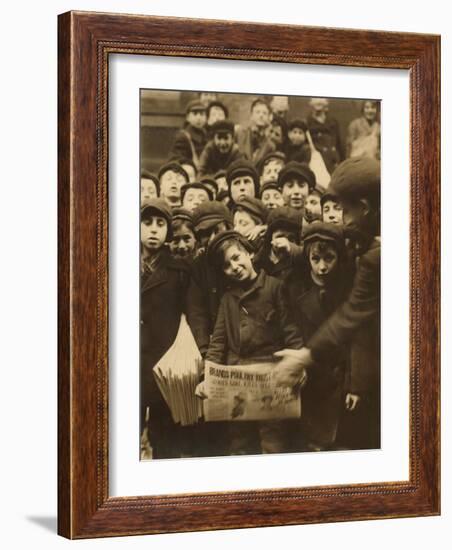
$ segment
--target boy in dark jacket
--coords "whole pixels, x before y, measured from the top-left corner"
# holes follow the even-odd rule
[[[257,273],[253,266],[251,249],[247,241],[235,231],[226,231],[216,236],[209,246],[208,253],[214,263],[222,269],[231,286],[222,298],[214,331],[206,356],[207,360],[226,365],[245,365],[255,363],[272,361],[274,352],[282,345],[294,349],[299,349],[302,345],[301,333],[291,318],[289,309],[284,302],[282,284],[279,280],[269,276],[263,271]],[[290,435],[294,426],[294,422],[284,421],[268,421],[259,423],[253,422],[231,425],[231,454],[248,454],[252,452],[286,452],[291,450]]]
[[[335,170],[328,191],[339,198],[343,208],[343,221],[348,234],[352,235],[357,255],[357,267],[351,291],[346,299],[312,336],[302,350],[295,352],[277,354],[286,358],[278,365],[280,383],[284,385],[295,384],[308,366],[313,368],[344,345],[349,345],[351,358],[350,385],[346,398],[346,408],[356,415],[357,427],[353,432],[353,448],[380,448],[380,162],[370,158],[358,157],[346,160]]]
[[[207,142],[207,135],[205,127],[206,123],[206,107],[200,100],[193,100],[188,103],[186,110],[186,123],[183,129],[179,130],[176,135],[171,155],[171,157],[186,158],[192,160],[197,169],[199,168],[200,156]]]
[[[222,169],[227,169],[232,162],[243,157],[239,150],[238,146],[234,142],[234,126],[232,122],[226,120],[222,120],[214,123],[211,129],[211,133],[212,137],[205,147],[200,157],[199,168],[199,177],[209,174],[214,174]]]
[[[169,410],[156,384],[153,373],[153,368],[173,343],[177,334],[189,281],[189,267],[172,257],[166,245],[172,238],[171,222],[172,218],[170,209],[163,199],[152,199],[141,210],[141,250],[140,349],[141,433],[147,431],[154,458],[168,458],[180,456],[180,441],[178,435],[178,428],[174,423]]]
[[[292,271],[286,280],[287,301],[291,305],[294,316],[301,330],[304,341],[308,341],[319,327],[337,308],[345,300],[353,279],[346,253],[344,233],[340,226],[318,222],[309,226],[304,235],[303,262]],[[343,404],[343,390],[345,371],[347,360],[347,349],[343,347],[309,371],[308,380],[302,391],[303,412],[301,422],[302,448],[309,450],[324,450],[332,448],[335,442]]]
[[[288,126],[288,138],[285,150],[286,157],[288,162],[295,160],[295,161],[309,163],[311,159],[311,150],[306,138],[307,127],[306,123],[301,119],[298,118],[291,120]]]

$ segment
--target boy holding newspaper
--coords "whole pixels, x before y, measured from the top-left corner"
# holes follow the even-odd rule
[[[273,361],[273,354],[281,348],[301,349],[303,342],[299,329],[293,321],[283,299],[282,282],[266,274],[263,270],[257,273],[253,265],[253,253],[248,241],[235,231],[226,231],[216,236],[209,245],[208,252],[211,261],[221,270],[230,282],[230,287],[225,293],[222,299],[215,327],[205,359],[214,363],[226,365],[248,365]],[[250,421],[230,422],[226,435],[223,431],[220,437],[229,437],[230,454],[280,453],[291,451],[292,432],[297,429],[297,423],[292,420],[268,420],[264,421]]]

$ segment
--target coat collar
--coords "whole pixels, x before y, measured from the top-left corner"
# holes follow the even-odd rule
[[[241,301],[256,291],[263,286],[265,281],[266,275],[264,270],[261,270],[258,275],[254,283],[251,287],[244,291],[240,286],[235,286],[231,288],[231,294],[236,297]]]

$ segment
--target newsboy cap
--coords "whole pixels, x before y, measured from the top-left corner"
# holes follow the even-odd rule
[[[283,167],[279,174],[278,179],[278,184],[282,187],[287,180],[294,176],[296,176],[304,181],[308,183],[309,189],[315,188],[316,184],[316,180],[315,175],[312,171],[307,164],[294,161],[290,161]]]
[[[344,239],[345,239],[343,227],[339,225],[322,222],[316,222],[307,226],[303,234],[304,243],[316,240],[320,240],[333,241],[340,246],[344,246],[345,242]]]
[[[205,104],[203,103],[198,99],[194,99],[187,104],[186,109],[186,114],[190,113],[192,111],[204,111],[204,113],[207,109]]]
[[[254,252],[254,249],[250,242],[247,239],[237,232],[233,230],[228,230],[220,233],[216,235],[208,245],[207,252],[209,259],[214,263],[218,263],[218,259],[217,257],[220,245],[224,242],[228,240],[234,240],[238,242],[250,253]]]
[[[303,220],[303,215],[302,211],[286,206],[282,206],[270,210],[267,218],[268,234],[271,235],[276,229],[283,228],[289,228],[290,230],[301,231]]]
[[[171,171],[175,172],[179,174],[183,175],[187,182],[189,181],[189,177],[187,173],[183,167],[177,162],[172,161],[172,162],[167,163],[160,168],[158,175],[159,181],[166,172]]]
[[[230,226],[232,226],[232,219],[231,214],[227,207],[223,203],[216,201],[206,201],[198,206],[193,213],[193,221],[195,232],[197,232],[211,228],[221,222],[225,222]]]
[[[254,182],[256,191],[256,195],[258,194],[259,178],[258,174],[252,162],[246,159],[237,159],[229,165],[226,174],[226,179],[229,187],[234,179],[240,176],[247,175],[251,176]]]
[[[229,133],[233,135],[234,133],[234,123],[228,120],[217,120],[211,127],[211,131],[212,135],[214,135],[218,133]]]
[[[356,199],[365,198],[375,201],[380,199],[381,180],[380,173],[381,164],[378,160],[368,157],[361,156],[349,158],[337,166],[332,175],[330,183],[326,192],[340,197]]]
[[[165,200],[161,198],[154,198],[149,200],[141,207],[140,214],[140,219],[141,221],[145,219],[152,215],[156,215],[164,218],[167,222],[167,229],[166,241],[171,241],[173,236],[172,233],[172,229],[171,225],[172,221],[172,213],[171,209]]]
[[[212,201],[214,197],[213,196],[212,190],[206,186],[203,182],[189,182],[181,186],[181,200],[183,201],[185,195],[188,190],[194,188],[192,189],[197,189],[205,191],[207,193],[209,202],[210,201]]]
[[[240,201],[235,204],[235,210],[242,209],[254,216],[261,220],[263,224],[267,221],[268,211],[260,199],[252,197],[244,196]]]

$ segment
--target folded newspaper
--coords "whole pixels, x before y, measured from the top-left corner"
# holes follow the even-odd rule
[[[182,315],[178,332],[175,340],[172,345],[155,366],[153,371],[156,382],[171,412],[174,422],[184,426],[197,423],[202,414],[202,404],[195,394],[195,390],[200,380],[200,367],[202,359],[195,341],[184,315]]]
[[[205,366],[205,388],[208,398],[204,400],[204,420],[209,421],[235,421],[264,420],[288,418],[297,418],[301,416],[301,403],[299,391],[295,393],[289,388],[276,386],[274,375],[274,363],[259,363],[242,366],[226,366],[206,361]]]

